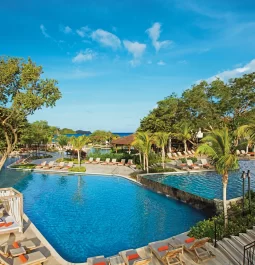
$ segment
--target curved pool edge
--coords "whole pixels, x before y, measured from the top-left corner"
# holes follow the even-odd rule
[[[41,242],[50,252],[52,257],[56,259],[56,261],[60,263],[62,265],[88,265],[88,263],[87,262],[77,263],[70,262],[64,259],[55,249],[48,241],[43,235],[37,228],[25,213],[23,215],[24,220],[28,223],[30,228],[34,234]],[[175,237],[183,235],[188,233],[190,231],[187,231],[171,237]],[[145,246],[139,247],[139,249],[145,247],[149,245],[147,245]],[[167,239],[163,239],[163,240],[167,240],[171,238],[165,238]],[[119,255],[118,254],[114,255],[115,256]],[[108,258],[110,257],[105,257]],[[103,253],[102,254],[103,256]]]

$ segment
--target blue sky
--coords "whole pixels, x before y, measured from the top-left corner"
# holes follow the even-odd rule
[[[38,1],[32,0],[0,1],[0,46],[1,54],[26,58],[30,56],[34,61],[43,66],[46,77],[57,79],[63,96],[57,103],[56,108],[37,111],[29,120],[46,120],[52,125],[88,130],[104,129],[119,132],[133,132],[139,126],[139,122],[156,104],[160,100],[174,92],[180,94],[200,79],[211,81],[217,75],[224,80],[255,71],[255,1],[215,0],[184,0],[125,0],[121,1],[113,0],[51,0]]]

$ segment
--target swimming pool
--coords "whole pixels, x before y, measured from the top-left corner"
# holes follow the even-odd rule
[[[188,230],[195,223],[206,218],[205,214],[183,203],[153,192],[138,185],[124,178],[112,176],[87,175],[81,176],[70,176],[51,174],[27,173],[14,187],[24,194],[24,211],[44,236],[63,258],[71,262],[84,262],[88,257],[100,255],[111,256],[122,250],[144,246],[153,241],[164,239]]]
[[[200,173],[191,173],[179,174],[161,175],[163,174],[155,175],[149,175],[144,177],[151,179],[155,181],[178,189],[197,195],[204,198],[211,199],[222,199],[222,177],[214,172],[202,172]],[[240,169],[229,173],[229,181],[227,189],[227,198],[232,199],[237,197],[242,196],[242,183],[241,174],[244,169],[247,173],[248,168],[251,172],[251,188],[255,191],[255,160],[251,161],[239,161]],[[246,191],[247,189],[247,179],[246,181]]]

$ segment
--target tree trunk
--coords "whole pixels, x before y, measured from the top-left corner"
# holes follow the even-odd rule
[[[79,166],[81,166],[80,161],[80,150],[78,150],[78,162]]]
[[[246,153],[250,152],[249,151],[249,144],[247,144],[246,147]]]
[[[224,221],[225,229],[228,223],[228,219],[227,204],[227,191],[228,177],[228,173],[225,173],[223,176],[222,183],[223,181],[223,207],[224,217]]]
[[[183,141],[184,145],[184,151],[187,152],[187,141],[185,140]]]
[[[142,165],[142,161],[141,152],[139,152],[139,155],[140,165]]]
[[[146,155],[146,165],[147,173],[149,173],[149,166],[148,155]]]
[[[162,165],[164,169],[165,167],[165,162],[164,164],[165,160],[165,150],[163,145],[162,148]]]
[[[7,152],[6,154],[5,152],[1,158],[0,163],[0,172],[8,156]]]
[[[146,157],[144,153],[143,155],[143,170],[147,169],[146,168]]]
[[[171,145],[171,138],[169,138],[169,144],[168,142],[169,148],[169,152],[171,153],[172,152]]]

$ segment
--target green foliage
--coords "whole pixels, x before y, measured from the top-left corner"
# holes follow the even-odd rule
[[[56,140],[57,142],[61,147],[62,148],[68,144],[68,140],[69,140],[67,136],[63,135],[59,135],[61,136],[58,136]]]
[[[42,79],[43,70],[41,66],[37,66],[30,58],[26,61],[23,59],[7,57],[0,57],[0,123],[1,129],[0,138],[3,156],[0,162],[0,170],[6,158],[16,146],[22,132],[26,127],[27,116],[32,115],[35,111],[44,107],[51,107],[55,106],[56,101],[61,98],[61,94],[57,86],[57,81],[52,79]],[[2,138],[4,132],[5,136],[5,139]]]
[[[36,166],[36,164],[19,164],[17,165],[12,165],[11,168],[28,169],[34,169]]]
[[[68,171],[71,172],[86,172],[86,168],[84,167],[71,167],[73,168],[69,168]]]
[[[118,135],[115,135],[110,132],[110,131],[97,130],[95,131],[90,135],[89,136],[90,141],[94,144],[105,144],[105,141],[110,141],[119,137]]]
[[[64,128],[60,130],[59,129],[59,133],[63,135],[66,134],[76,134],[76,131],[73,130],[68,128]]]
[[[149,166],[159,163],[161,163],[161,157],[159,153],[150,152],[148,158],[149,156]]]
[[[78,164],[78,159],[70,158],[59,158],[55,161],[59,163],[60,162],[74,162],[74,164]],[[81,162],[82,164],[82,161]]]
[[[189,122],[193,125],[195,129],[202,128],[203,131],[211,130],[214,128],[221,128],[227,125],[231,131],[242,125],[252,123],[255,112],[255,98],[254,94],[255,80],[255,73],[250,73],[234,79],[230,79],[228,83],[225,83],[218,79],[210,83],[203,81],[184,91],[180,98],[173,94],[157,103],[157,107],[155,108],[145,117],[141,121],[139,130],[144,131],[156,132],[160,131],[171,132],[175,132],[175,126],[184,122]]]

